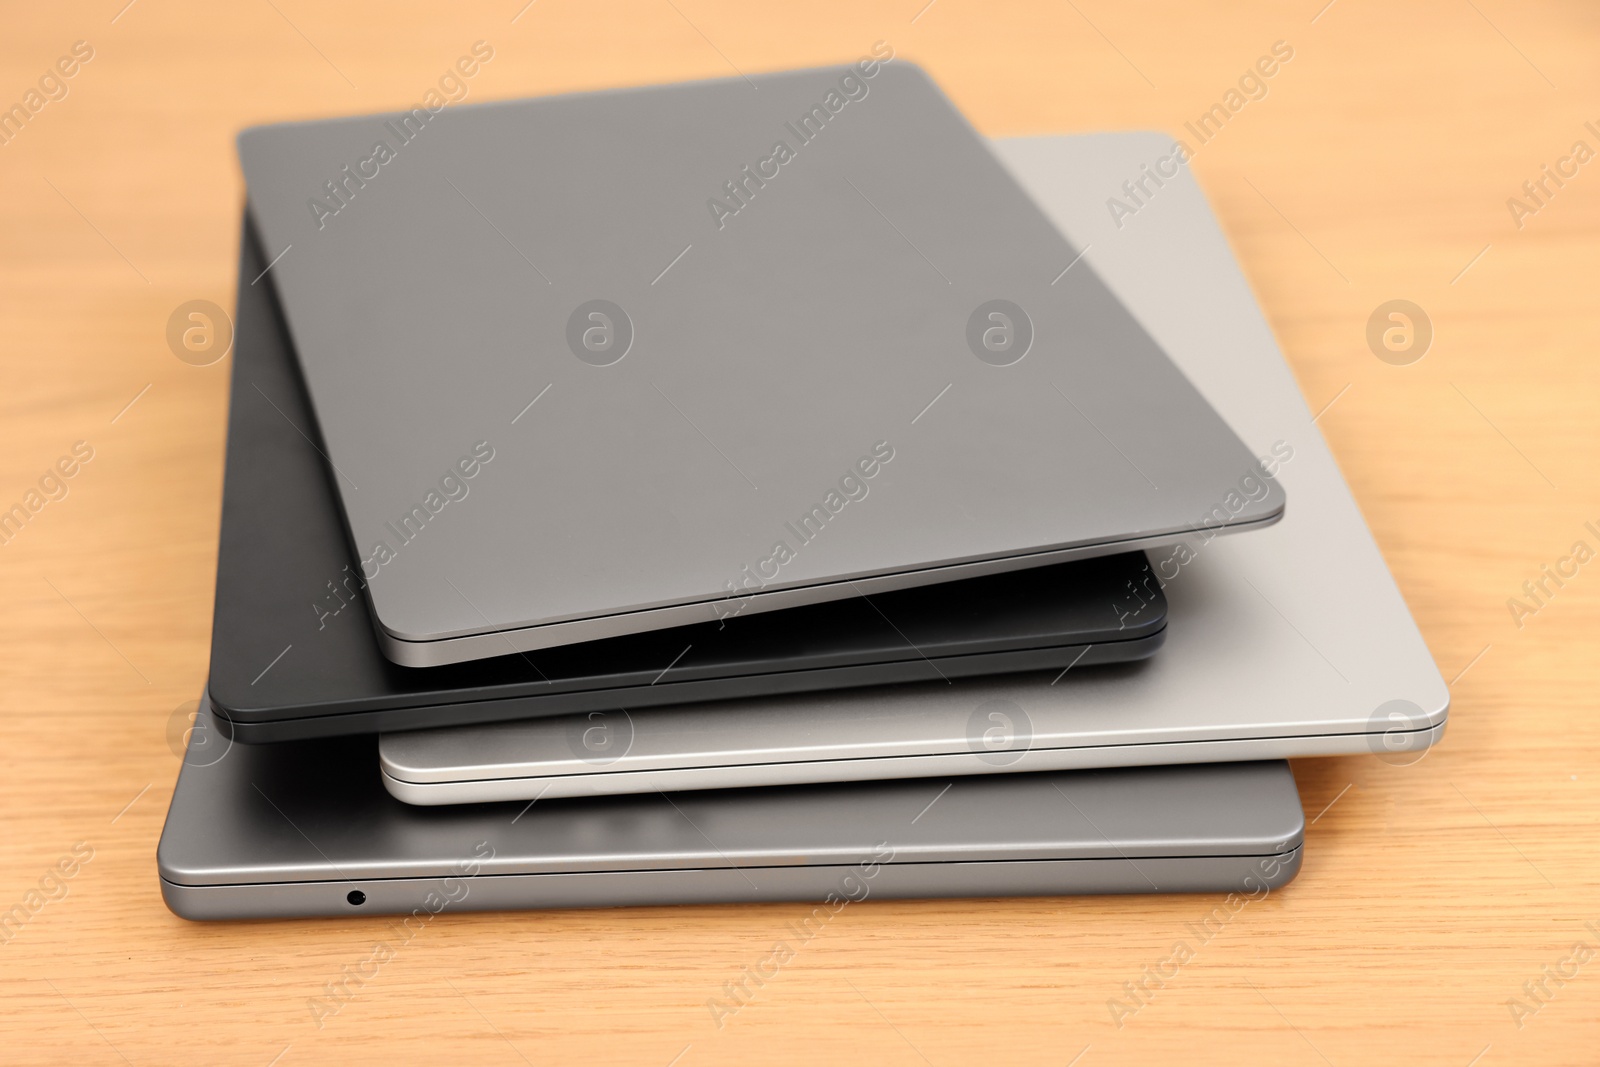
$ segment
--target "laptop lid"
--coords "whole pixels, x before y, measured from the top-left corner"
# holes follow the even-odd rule
[[[460,661],[1136,548],[1204,526],[1227,530],[1269,524],[1281,514],[1285,497],[1235,435],[925,75],[904,61],[257,128],[238,139],[250,201],[308,388],[386,656],[409,667]]]

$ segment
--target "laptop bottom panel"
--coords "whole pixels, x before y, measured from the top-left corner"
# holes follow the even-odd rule
[[[171,911],[190,920],[314,917],[369,913],[408,916],[396,930],[400,939],[438,915],[450,912],[769,902],[813,902],[817,906],[794,925],[794,937],[802,940],[849,904],[869,900],[1171,893],[1233,893],[1258,897],[1293,880],[1301,865],[1301,847],[1268,855],[1151,857],[982,862],[885,863],[872,870],[864,865],[560,873],[447,878],[357,879],[353,881],[226,885],[180,885],[162,879],[162,894]]]

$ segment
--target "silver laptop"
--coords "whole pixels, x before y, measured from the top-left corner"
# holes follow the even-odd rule
[[[443,664],[1128,550],[1191,533],[1263,527],[1281,516],[1285,496],[1238,437],[1103,283],[1081,243],[1062,237],[924,73],[900,60],[851,67],[252,129],[238,141],[250,202],[304,376],[342,504],[385,655],[403,666]]]
[[[163,897],[176,914],[193,920],[382,913],[407,915],[399,933],[409,937],[443,911],[787,900],[821,901],[793,933],[804,939],[850,902],[890,898],[1233,891],[1256,897],[1292,879],[1300,867],[1304,822],[1292,775],[1284,762],[895,782],[424,809],[398,803],[379,784],[372,736],[231,747],[204,710],[190,741],[157,853]]]
[[[1208,399],[1270,465],[1295,502],[1282,523],[1240,539],[1197,536],[1149,553],[1169,602],[1168,639],[1158,656],[1137,665],[699,705],[680,708],[385,735],[380,747],[385,784],[396,797],[419,804],[642,791],[1305,756],[1373,752],[1400,763],[1418,759],[1444,732],[1449,694],[1201,193],[1186,170],[1172,177],[1119,229],[1104,205],[1125,181],[1170,155],[1171,140],[1158,134],[1132,133],[997,141],[999,157]]]

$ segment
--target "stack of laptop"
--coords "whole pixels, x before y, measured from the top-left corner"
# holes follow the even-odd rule
[[[1194,181],[1156,133],[984,141],[915,66],[874,56],[848,68],[259,128],[239,140],[247,184],[211,669],[158,854],[164,897],[180,916],[212,918],[725,901],[1270,889],[1300,869],[1304,823],[1287,757],[1370,752],[1412,763],[1442,734],[1449,695]],[[1134,214],[1107,210],[1128,181],[1143,191]]]

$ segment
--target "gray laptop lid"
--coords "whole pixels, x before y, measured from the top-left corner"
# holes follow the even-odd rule
[[[427,809],[400,804],[379,784],[372,736],[230,747],[204,711],[190,742],[157,852],[163,896],[180,916],[206,918],[394,912],[757,900],[1103,892],[1262,891],[1290,880],[1298,869],[1304,822],[1292,775],[1285,763],[888,783]]]
[[[557,721],[386,735],[380,748],[390,789],[413,803],[445,803],[468,799],[1061,768],[1369,752],[1411,762],[1442,734],[1449,694],[1196,183],[1182,170],[1119,230],[1104,206],[1123,181],[1170,154],[1171,139],[1150,132],[997,141],[999,155],[1126,302],[1258,455],[1272,457],[1295,504],[1281,523],[1243,538],[1189,538],[1180,546],[1149,552],[1170,603],[1168,640],[1158,657],[1136,666],[706,705],[588,721]]]
[[[1136,547],[1203,525],[1227,530],[1272,522],[1285,499],[1236,436],[1022,190],[927,76],[900,60],[863,73],[844,68],[250,129],[238,141],[250,198],[337,483],[386,654],[406,666],[458,661]]]

